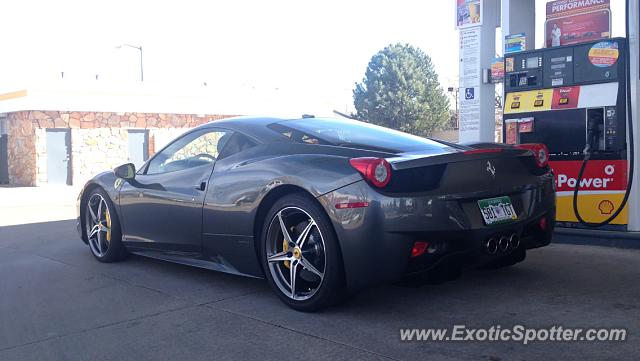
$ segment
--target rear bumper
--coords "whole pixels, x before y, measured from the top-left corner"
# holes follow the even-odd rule
[[[410,258],[406,266],[405,276],[427,272],[445,262],[454,263],[456,267],[465,268],[480,266],[510,255],[518,251],[546,246],[550,243],[554,227],[555,207],[538,217],[533,218],[486,230],[476,230],[456,232],[451,232],[447,235],[435,234],[429,239],[436,239],[436,245],[434,253],[428,253],[414,258]],[[505,242],[505,247],[500,246],[501,240],[509,240],[513,235],[517,241],[512,244]],[[540,221],[543,217],[548,226],[544,230],[540,228]],[[489,245],[492,240],[496,241],[497,249],[493,252],[493,248],[489,249]]]
[[[358,289],[372,284],[398,280],[409,274],[428,271],[442,262],[457,261],[462,268],[478,266],[506,256],[515,250],[511,249],[489,255],[482,246],[489,238],[515,234],[521,239],[517,249],[542,247],[550,243],[555,221],[555,193],[553,189],[553,176],[549,174],[534,178],[538,181],[526,186],[471,194],[449,195],[425,194],[418,196],[397,197],[378,193],[362,180],[320,197],[319,200],[327,209],[339,239],[349,289]],[[494,197],[508,194],[518,215],[518,220],[507,224],[492,226],[485,226],[476,200]],[[437,251],[412,258],[411,250],[415,241],[422,241],[434,246]],[[345,202],[369,202],[365,208],[336,209],[335,204]],[[538,226],[541,218],[546,218],[547,226],[544,231]]]

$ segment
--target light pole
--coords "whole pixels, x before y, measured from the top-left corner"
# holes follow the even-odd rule
[[[144,80],[143,65],[143,50],[141,45],[139,46],[137,46],[129,44],[123,44],[116,47],[118,49],[120,49],[125,46],[139,50],[140,54],[140,74],[141,82],[145,81]]]

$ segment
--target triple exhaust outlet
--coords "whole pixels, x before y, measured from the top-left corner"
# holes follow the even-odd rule
[[[515,233],[509,234],[511,235],[506,234],[499,237],[492,237],[485,241],[484,246],[483,244],[484,251],[491,255],[504,252],[518,248],[520,244],[520,240],[518,235]]]

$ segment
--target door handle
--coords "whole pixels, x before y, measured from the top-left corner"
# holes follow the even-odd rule
[[[195,189],[201,191],[205,191],[207,182],[204,181],[199,184],[195,186]]]

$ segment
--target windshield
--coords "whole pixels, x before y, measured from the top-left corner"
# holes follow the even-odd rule
[[[442,153],[452,150],[449,146],[429,139],[355,120],[329,119],[312,119],[289,120],[269,125],[270,128],[293,141],[310,144],[322,144],[385,151],[395,153],[415,152]]]

